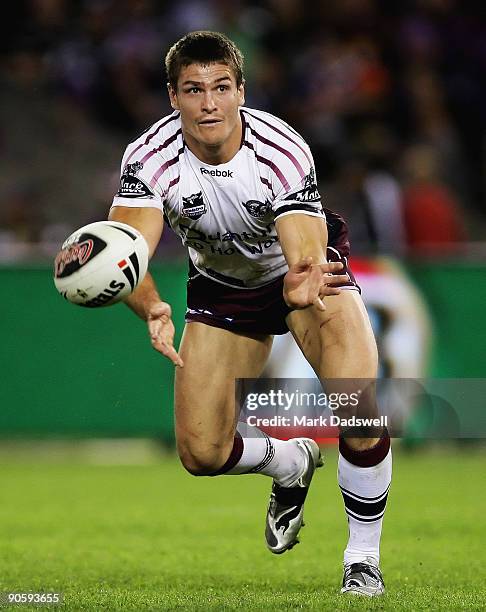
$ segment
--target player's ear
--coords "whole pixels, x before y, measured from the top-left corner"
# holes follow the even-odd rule
[[[240,106],[244,105],[245,99],[245,81],[243,81],[238,88],[238,102],[239,106]]]
[[[177,94],[176,92],[170,83],[167,83],[167,87],[171,106],[174,110],[180,110],[179,105],[177,99]]]

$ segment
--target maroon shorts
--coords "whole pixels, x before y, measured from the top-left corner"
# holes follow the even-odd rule
[[[227,329],[236,333],[281,335],[289,331],[286,322],[286,317],[291,311],[283,299],[283,275],[275,280],[261,287],[250,289],[241,289],[229,287],[200,274],[189,261],[189,278],[187,284],[187,309],[185,317],[186,322],[201,322],[211,326]],[[334,247],[329,247],[327,253],[328,261],[340,261],[345,267],[336,274],[348,274],[349,281],[337,286],[360,290],[345,258]]]

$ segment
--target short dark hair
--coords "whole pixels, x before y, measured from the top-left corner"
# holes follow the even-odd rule
[[[234,73],[238,87],[244,82],[243,69],[244,58],[242,53],[232,41],[222,33],[209,31],[195,31],[187,34],[175,43],[169,50],[165,58],[165,64],[168,81],[175,91],[181,69],[192,64],[206,65],[210,63],[223,63],[229,66]]]

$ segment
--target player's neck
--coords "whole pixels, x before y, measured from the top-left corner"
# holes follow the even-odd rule
[[[184,139],[191,152],[202,162],[209,165],[217,165],[229,162],[238,152],[241,147],[242,133],[241,120],[225,142],[217,145],[207,145],[197,140],[190,134],[184,132]]]

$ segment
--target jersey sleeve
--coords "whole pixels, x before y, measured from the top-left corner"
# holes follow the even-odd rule
[[[305,153],[305,157],[301,156],[297,167],[298,171],[292,168],[293,172],[289,172],[285,174],[280,170],[277,174],[280,190],[275,189],[276,194],[272,203],[272,208],[275,219],[290,214],[300,213],[325,218],[321,201],[321,197],[317,186],[315,169],[313,160],[309,149],[306,144]]]
[[[120,182],[118,190],[113,199],[112,207],[118,206],[131,207],[153,207],[157,208],[163,212],[165,196],[162,185],[156,180],[157,166],[153,163],[152,159],[145,163],[136,154],[137,150],[132,145],[128,146],[123,157],[121,168]]]

